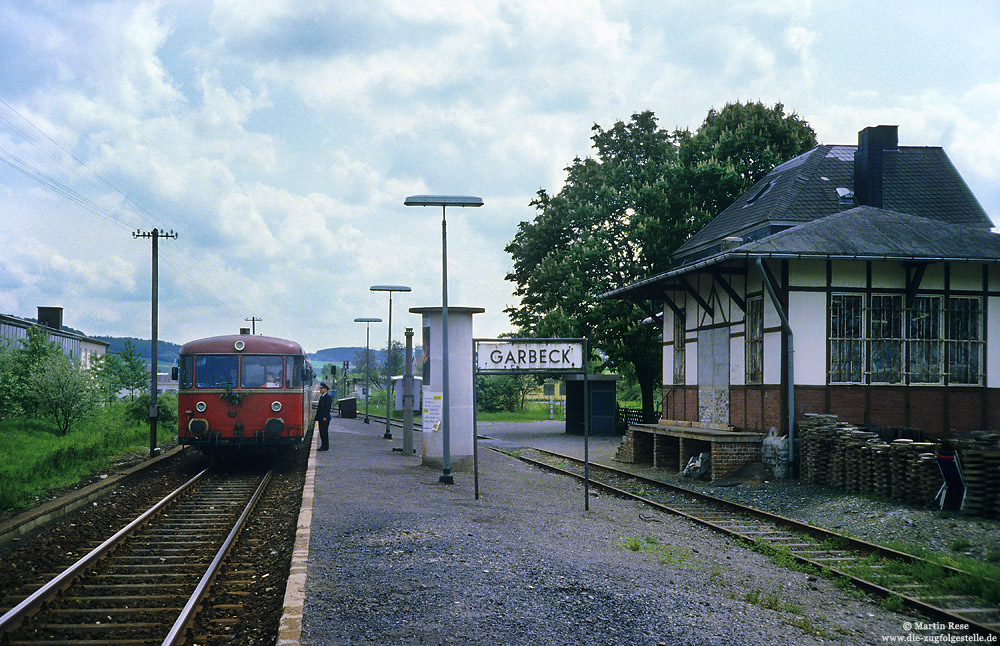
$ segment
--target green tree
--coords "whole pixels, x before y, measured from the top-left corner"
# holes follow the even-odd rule
[[[36,397],[36,408],[39,415],[49,419],[54,423],[59,434],[64,435],[76,424],[91,414],[96,406],[100,396],[92,376],[77,363],[61,354],[47,356],[36,365],[29,378],[29,386]]]
[[[18,407],[23,414],[33,416],[40,413],[40,395],[31,386],[32,375],[50,359],[57,357],[65,357],[59,346],[49,338],[49,334],[44,328],[34,326],[27,328],[27,337],[21,341],[20,346],[15,352],[14,370],[10,380],[16,393]]]
[[[92,356],[90,370],[96,382],[97,387],[103,401],[111,402],[117,399],[117,393],[124,387],[123,376],[123,362],[121,356],[115,353]]]
[[[22,396],[23,385],[16,379],[17,361],[17,355],[15,350],[7,339],[0,337],[0,421],[14,417],[21,413],[20,403]]]
[[[506,247],[514,262],[507,279],[513,282],[520,304],[505,310],[523,335],[541,337],[587,337],[592,348],[603,352],[604,365],[639,383],[644,412],[654,411],[653,398],[661,376],[659,329],[640,322],[663,307],[659,302],[598,300],[596,296],[670,269],[674,250],[750,186],[763,170],[815,146],[814,132],[795,115],[785,116],[782,105],[734,104],[711,113],[697,133],[661,130],[652,112],[635,113],[628,123],[618,122],[606,130],[595,123],[592,139],[595,157],[573,160],[562,188],[554,196],[541,188],[532,204],[538,213],[533,221],[520,223],[515,239]]]
[[[148,392],[150,376],[146,362],[140,355],[134,344],[129,340],[125,340],[122,352],[117,353],[118,359],[116,365],[120,387],[128,390],[130,400],[134,400],[138,393]]]

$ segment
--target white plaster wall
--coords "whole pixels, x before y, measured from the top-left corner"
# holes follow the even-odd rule
[[[936,263],[928,266],[920,286],[920,290],[927,290],[944,289],[945,285],[944,274],[944,267],[943,263]]]
[[[873,263],[872,276],[872,283],[873,289],[899,289],[906,287],[906,271],[902,264],[898,262],[879,262]]]
[[[986,323],[987,327],[986,361],[986,387],[995,388],[1000,387],[1000,297],[990,296],[987,300],[988,311]]]
[[[832,284],[836,287],[866,287],[867,283],[866,266],[864,262],[856,261],[832,261]]]
[[[807,261],[797,261],[791,264],[790,268],[789,277],[792,287],[826,287],[826,260],[809,260]]]
[[[662,346],[662,385],[668,386],[673,384],[673,356],[675,348],[672,343],[668,346],[665,342]],[[662,322],[662,336],[664,342],[673,341],[674,327],[674,311],[665,305],[663,309]]]
[[[746,381],[745,352],[745,336],[732,336],[730,340],[730,381],[731,385],[744,385]],[[736,332],[737,329],[742,330],[744,326],[742,325],[735,326],[731,332]]]
[[[793,334],[794,354],[794,377],[797,385],[825,385],[826,378],[826,293],[792,292],[789,297],[789,319]]]
[[[982,291],[982,266],[978,264],[966,263],[953,263],[951,266],[951,289],[956,290],[963,290]]]
[[[764,367],[763,384],[779,384],[781,380],[781,332],[770,332],[764,334]]]

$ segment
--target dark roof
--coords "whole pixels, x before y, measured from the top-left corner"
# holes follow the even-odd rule
[[[845,193],[854,191],[854,156],[857,146],[820,146],[776,167],[765,177],[675,251],[675,258],[682,264],[690,264],[718,252],[726,237],[737,236],[746,241],[759,240],[789,227],[850,209],[857,205],[852,196]],[[935,220],[985,230],[992,227],[992,222],[941,148],[900,146],[893,150],[885,150],[882,180],[883,209],[916,215]]]
[[[786,229],[765,238],[715,253],[700,260],[602,295],[598,298],[653,298],[665,289],[671,289],[674,277],[711,266],[753,258],[772,258],[884,260],[923,262],[938,261],[1000,263],[1000,235],[983,229],[866,206],[862,206],[836,213]]]
[[[201,353],[226,354],[232,353],[249,354],[282,354],[295,355],[304,354],[300,345],[292,341],[268,336],[245,334],[247,335],[228,335],[211,337],[189,341],[180,348],[179,354],[197,354]],[[237,343],[241,344],[237,350]]]

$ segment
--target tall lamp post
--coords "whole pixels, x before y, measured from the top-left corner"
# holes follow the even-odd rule
[[[443,446],[442,463],[442,474],[439,479],[440,483],[454,484],[450,461],[450,436],[449,419],[450,415],[448,349],[448,292],[446,207],[451,206],[456,207],[481,207],[484,203],[482,198],[474,196],[446,195],[416,195],[405,198],[404,206],[441,206],[442,210],[442,374],[442,417],[441,421]]]
[[[410,286],[396,285],[372,285],[369,291],[383,291],[389,293],[388,326],[388,336],[386,366],[386,403],[385,428],[384,439],[392,439],[390,425],[390,400],[391,370],[391,334],[392,292],[411,292]]]
[[[364,423],[369,424],[369,370],[370,360],[369,351],[370,329],[370,323],[383,321],[379,318],[371,318],[363,317],[361,318],[355,318],[353,322],[362,322],[366,323],[366,353],[365,357],[366,371],[366,377],[365,394],[366,402]],[[346,384],[346,373],[344,377]]]

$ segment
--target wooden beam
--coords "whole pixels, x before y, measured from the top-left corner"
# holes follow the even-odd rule
[[[683,319],[685,315],[683,309],[679,307],[671,297],[664,293],[663,296],[664,302],[674,313],[677,317]]]
[[[714,308],[704,299],[700,295],[694,287],[688,282],[686,278],[681,277],[681,282],[687,293],[695,300],[697,304],[701,306],[710,318],[714,318]]]
[[[906,294],[906,308],[912,308],[916,293],[921,285],[924,276],[929,263],[919,263],[906,267],[914,270],[913,274],[907,277]]]
[[[710,272],[715,281],[727,294],[734,303],[738,306],[741,311],[745,313],[745,301],[733,288],[729,282],[718,269],[713,268]]]

